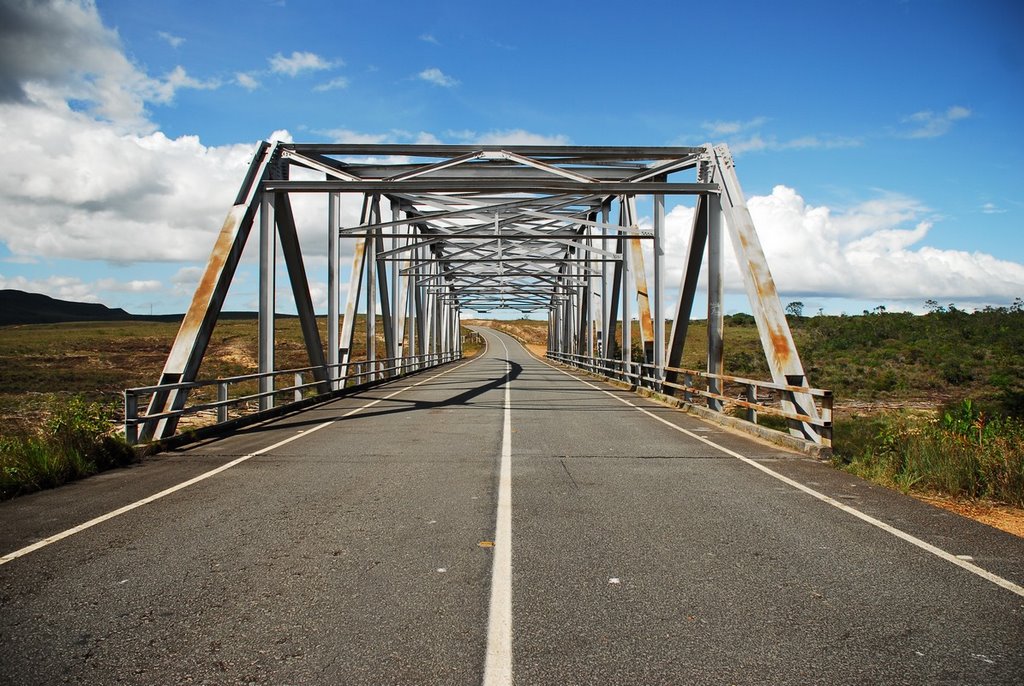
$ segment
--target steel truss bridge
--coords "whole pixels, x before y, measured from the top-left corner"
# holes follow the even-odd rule
[[[258,147],[233,205],[229,211],[157,385],[126,390],[126,434],[131,441],[173,437],[183,413],[216,408],[219,420],[227,420],[228,408],[249,401],[268,412],[283,393],[319,397],[450,361],[461,356],[460,317],[463,312],[547,310],[549,358],[669,396],[721,416],[728,384],[740,384],[745,393],[735,400],[755,423],[758,411],[784,416],[794,439],[827,448],[831,440],[831,394],[809,386],[727,146],[671,147],[471,146],[459,145],[354,145],[265,142]],[[243,250],[257,221],[260,252],[259,367],[256,375],[198,382],[197,374]],[[723,367],[723,233],[729,233],[772,378],[761,381],[726,376]],[[328,339],[324,347],[316,321],[291,200],[293,194],[327,194],[325,226],[328,237]],[[276,370],[274,356],[275,274],[278,251],[283,256],[310,364],[301,370]],[[696,206],[677,300],[671,308],[665,297],[666,196],[696,196]],[[681,368],[683,349],[703,262],[708,272],[708,352],[705,370]],[[355,243],[343,318],[340,300],[342,240]],[[355,359],[356,312],[366,312],[366,357]],[[342,224],[341,198],[360,203],[359,221],[350,226]],[[189,394],[211,384],[217,387],[217,401],[188,404]],[[258,392],[231,398],[231,384],[256,380]],[[639,223],[638,197],[653,204],[651,225]],[[781,399],[777,408],[760,405],[766,389]],[[632,321],[638,321],[639,340],[634,347]],[[384,357],[378,359],[377,338],[383,336]]]

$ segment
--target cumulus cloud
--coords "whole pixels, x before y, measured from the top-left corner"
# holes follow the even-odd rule
[[[181,46],[185,41],[184,37],[177,36],[165,31],[159,31],[158,36],[172,47],[177,48]]]
[[[12,289],[44,294],[58,299],[82,302],[99,302],[107,300],[101,296],[105,293],[150,293],[160,291],[164,285],[158,280],[140,280],[120,281],[109,278],[88,282],[77,277],[67,276],[51,276],[41,279],[30,279],[23,276],[7,277],[0,273],[0,289]]]
[[[962,106],[951,106],[945,112],[937,113],[929,110],[917,112],[903,119],[901,123],[909,126],[908,130],[904,131],[902,135],[909,138],[932,138],[944,135],[950,131],[955,122],[969,118],[972,113],[970,109]]]
[[[459,81],[452,77],[447,75],[437,68],[427,68],[418,74],[418,79],[443,87],[450,88],[458,85]]]
[[[203,90],[210,90],[218,88],[221,84],[217,79],[202,80],[194,78],[188,75],[183,67],[178,65],[161,80],[155,81],[151,86],[151,100],[162,103],[171,102],[177,90],[184,88]]]
[[[146,103],[169,103],[180,88],[214,88],[219,84],[190,77],[180,65],[162,78],[152,78],[126,57],[116,32],[103,26],[95,4],[90,0],[54,0],[49,2],[17,2],[0,4],[0,103],[30,102],[51,107],[62,107],[69,101],[79,102],[89,114],[112,123],[122,131],[149,133],[155,129],[146,112]]]
[[[441,45],[437,38],[433,35],[428,33],[424,33],[418,38],[422,41],[436,45]]]
[[[325,70],[344,65],[342,61],[331,61],[311,52],[294,51],[291,55],[286,57],[279,53],[270,58],[269,63],[272,72],[294,77],[305,72]]]
[[[925,244],[932,223],[927,219],[928,209],[915,200],[898,194],[886,194],[842,211],[808,204],[794,189],[777,185],[770,195],[749,197],[748,206],[779,291],[790,297],[810,296],[876,300],[913,301],[935,298],[977,302],[1010,300],[1024,292],[1024,265],[978,252],[938,249]],[[670,283],[678,283],[686,253],[693,210],[680,204],[666,216],[668,262]],[[730,243],[726,238],[726,282],[730,292],[743,293],[742,279]]]
[[[19,163],[0,167],[0,202],[5,208],[6,221],[0,224],[0,238],[15,255],[117,261],[194,259],[209,251],[212,236],[231,203],[255,144],[205,147],[193,135],[170,139],[160,132],[144,135],[124,134],[81,113],[30,105],[0,104],[0,135],[9,141],[8,154]]]
[[[999,214],[1006,213],[1007,210],[999,207],[991,202],[986,202],[981,205],[980,209],[982,213],[987,214]]]

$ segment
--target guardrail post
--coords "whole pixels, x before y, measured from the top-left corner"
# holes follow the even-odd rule
[[[228,382],[220,382],[217,386],[217,399],[218,403],[217,412],[217,419],[218,423],[225,423],[228,419],[228,407],[226,403],[228,399]]]
[[[748,403],[757,404],[758,402],[757,386],[753,384],[748,384],[746,392]],[[748,407],[746,415],[749,422],[756,424],[757,422],[757,411],[755,407]]]
[[[833,415],[833,396],[831,391],[826,391],[822,399],[821,417],[822,425],[820,429],[821,442],[824,446],[831,447],[833,429],[832,425]]]
[[[693,387],[693,375],[690,373],[685,373],[683,376],[683,384],[685,388],[683,398],[685,402],[690,403],[693,401],[693,396],[689,389]]]
[[[138,403],[138,397],[133,393],[125,390],[124,397],[125,416],[124,425],[126,442],[130,445],[135,445],[138,441],[138,427],[137,423]]]
[[[293,395],[293,400],[297,402],[303,400],[303,391],[302,387],[303,381],[303,377],[302,373],[294,373],[294,385],[295,387]]]

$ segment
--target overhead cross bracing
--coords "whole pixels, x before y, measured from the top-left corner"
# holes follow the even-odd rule
[[[459,353],[461,313],[506,310],[549,313],[549,353],[565,362],[608,370],[612,359],[625,379],[672,394],[690,388],[680,365],[698,278],[706,251],[708,260],[708,407],[722,410],[722,234],[726,228],[732,241],[768,362],[794,434],[820,443],[822,425],[812,396],[796,389],[809,388],[726,147],[622,147],[311,144],[275,142],[259,146],[161,376],[161,387],[193,381],[245,241],[258,215],[261,250],[260,373],[262,407],[273,404],[275,263],[278,247],[284,258],[318,391],[340,390],[352,378],[356,312],[366,312],[366,362],[377,363],[377,335],[383,340],[383,359],[391,361],[383,377],[419,367],[407,361],[416,356]],[[325,351],[317,328],[290,199],[298,193],[328,196],[328,339]],[[696,196],[696,207],[677,305],[671,312],[665,299],[665,196]],[[148,415],[161,418],[144,425],[143,437],[171,435],[189,388],[170,387],[152,394]],[[354,246],[343,318],[340,242]],[[653,217],[640,222],[637,197],[649,198]],[[634,359],[633,320],[638,323],[640,359]],[[358,204],[358,213],[342,213],[342,200]],[[672,321],[672,334],[666,337],[665,320]]]
[[[514,309],[526,312],[549,308],[587,284],[567,277],[567,265],[580,264],[579,275],[593,277],[595,265],[618,259],[615,252],[592,244],[593,234],[653,237],[635,226],[614,225],[600,219],[602,208],[608,209],[614,193],[635,193],[640,184],[650,191],[682,193],[710,192],[710,184],[668,183],[667,173],[695,168],[703,148],[595,148],[471,146],[362,146],[286,145],[281,157],[325,174],[325,181],[270,181],[267,189],[304,192],[351,190],[384,195],[395,219],[374,221],[339,229],[342,237],[368,238],[377,231],[404,244],[380,253],[379,261],[407,263],[419,251],[430,249],[429,255],[414,257],[415,265],[401,267],[401,276],[415,276],[423,264],[435,262],[444,265],[437,273],[416,279],[416,283],[462,310]],[[358,155],[412,158],[420,163],[359,163]]]

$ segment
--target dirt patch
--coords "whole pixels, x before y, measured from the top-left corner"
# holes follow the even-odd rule
[[[258,361],[250,352],[241,346],[229,343],[224,343],[216,353],[217,358],[227,363],[236,364],[245,368],[250,368],[254,370],[258,368]]]
[[[1024,509],[998,504],[979,501],[964,501],[942,496],[911,494],[918,499],[940,508],[983,523],[1020,537],[1024,538]]]

